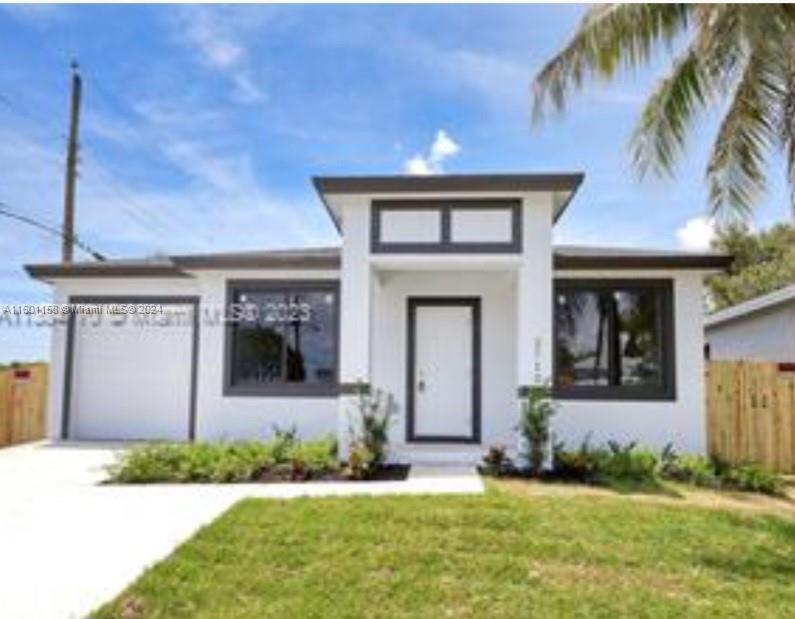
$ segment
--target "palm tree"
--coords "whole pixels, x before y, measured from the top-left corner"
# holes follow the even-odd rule
[[[638,5],[610,4],[589,8],[568,45],[541,69],[534,81],[533,117],[538,122],[548,109],[564,111],[571,92],[581,89],[587,77],[612,78],[620,68],[635,69],[646,64],[660,47],[679,50],[668,75],[658,83],[645,105],[630,142],[631,158],[641,177],[649,172],[659,175],[672,175],[678,157],[685,150],[687,136],[698,113],[722,104],[725,108],[706,168],[711,213],[717,215],[747,217],[766,186],[766,161],[775,151],[783,151],[787,161],[788,180],[791,190],[795,189],[795,7],[782,4],[744,5],[710,4],[654,4]]]

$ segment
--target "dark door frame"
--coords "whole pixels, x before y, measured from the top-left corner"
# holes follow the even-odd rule
[[[199,313],[200,301],[198,296],[131,295],[113,296],[109,295],[81,295],[68,297],[69,305],[137,304],[190,305],[192,309],[192,320],[191,365],[187,436],[187,441],[194,441],[196,436],[197,408],[198,364],[200,334],[200,326]],[[71,405],[74,367],[74,354],[76,323],[76,314],[72,312],[68,315],[62,396],[60,437],[65,440],[70,438],[71,428]]]
[[[407,352],[406,375],[406,442],[460,443],[477,444],[481,439],[481,301],[479,297],[436,296],[430,297],[411,296],[407,300]],[[470,436],[417,435],[415,431],[415,411],[416,351],[416,312],[419,307],[470,307],[472,314],[472,379],[471,383],[472,393],[472,427]]]

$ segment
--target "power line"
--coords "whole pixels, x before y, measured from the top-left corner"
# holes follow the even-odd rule
[[[13,212],[6,203],[0,201],[0,216],[4,216],[29,225],[53,235],[57,236],[63,240],[71,243],[91,256],[98,261],[106,261],[105,256],[97,251],[77,237],[75,234],[68,235],[61,230],[57,228],[43,223],[24,215]]]
[[[103,189],[105,194],[117,200],[120,207],[141,226],[165,240],[171,240],[175,234],[183,234],[187,231],[184,221],[180,222],[173,218],[166,217],[163,212],[143,206],[126,186],[124,182],[116,179],[101,165],[91,165],[91,160],[84,160],[81,175],[85,182],[93,178],[99,187]],[[93,149],[89,150],[84,141],[82,151],[95,154],[91,159],[96,161],[100,158]],[[194,231],[189,231],[196,236],[200,236]],[[207,239],[200,239],[206,243]]]

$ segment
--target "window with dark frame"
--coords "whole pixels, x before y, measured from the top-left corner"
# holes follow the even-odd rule
[[[228,312],[225,392],[232,395],[335,395],[337,386],[338,342],[338,285],[334,283],[322,283],[230,282],[228,292],[229,308]]]
[[[672,284],[670,280],[561,280],[555,282],[555,367],[554,390],[557,397],[588,399],[671,399],[675,396],[673,335]]]

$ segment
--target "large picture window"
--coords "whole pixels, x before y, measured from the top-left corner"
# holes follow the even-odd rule
[[[554,384],[556,395],[563,398],[602,399],[673,399],[675,395],[674,375],[673,300],[672,286],[669,280],[561,280],[555,283],[555,373]]]
[[[338,332],[338,284],[334,282],[233,282],[228,283],[228,291],[225,394],[234,395],[335,395],[337,387]]]

